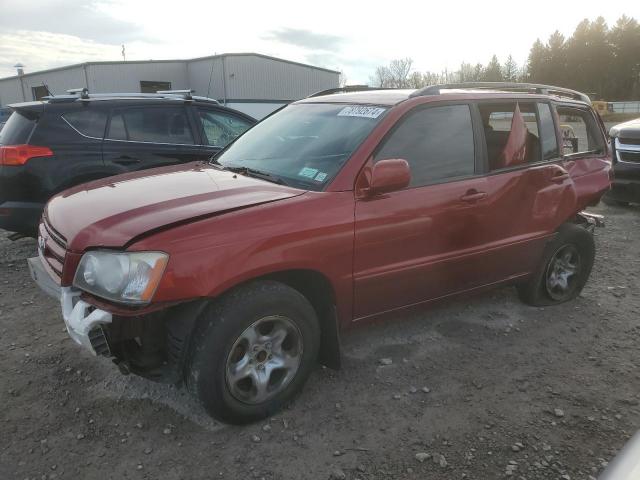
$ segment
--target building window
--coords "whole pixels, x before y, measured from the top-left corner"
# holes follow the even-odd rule
[[[41,100],[45,96],[49,95],[48,87],[45,85],[41,85],[43,86],[38,86],[32,87],[32,95],[34,100],[37,101]]]
[[[171,90],[172,86],[171,82],[155,81],[140,81],[140,89],[141,93],[155,93],[162,90]]]

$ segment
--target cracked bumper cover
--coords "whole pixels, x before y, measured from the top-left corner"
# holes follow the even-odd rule
[[[44,292],[60,301],[63,317],[68,334],[75,342],[89,350],[93,355],[97,355],[90,338],[90,331],[112,322],[112,317],[111,313],[95,308],[86,302],[80,299],[80,291],[71,287],[61,287],[51,278],[42,265],[40,257],[34,257],[27,260],[32,279]]]

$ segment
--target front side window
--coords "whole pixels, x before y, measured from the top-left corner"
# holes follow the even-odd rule
[[[595,120],[589,111],[578,108],[557,106],[557,110],[559,126],[562,136],[562,150],[563,155],[583,153],[581,154],[600,153],[604,151],[604,140],[595,122]]]
[[[107,139],[157,143],[180,144],[195,144],[185,109],[181,107],[152,107],[148,108],[131,108],[113,111]]]
[[[483,103],[478,105],[482,121],[486,141],[489,170],[493,171],[513,167],[532,162],[540,161],[541,155],[536,107],[535,103],[513,101],[493,104]]]
[[[382,146],[375,156],[374,161],[386,159],[404,159],[409,163],[411,174],[410,188],[445,180],[473,175],[475,171],[475,160],[473,130],[470,111],[468,105],[452,105],[420,109],[408,115],[384,142]]]
[[[245,133],[214,161],[230,169],[244,169],[269,175],[272,179],[300,188],[320,190],[334,177],[356,149],[379,122],[387,111],[385,107],[336,104],[319,104],[306,103],[290,105],[262,121]]]
[[[234,140],[247,130],[252,125],[240,117],[224,112],[200,109],[198,111],[205,136],[205,140],[207,145],[223,147]]]

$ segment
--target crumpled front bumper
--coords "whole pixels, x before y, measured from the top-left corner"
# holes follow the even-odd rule
[[[112,317],[111,313],[96,308],[80,299],[80,291],[71,287],[59,287],[44,268],[40,257],[31,257],[27,261],[32,278],[44,292],[60,301],[63,317],[68,333],[74,341],[88,350],[94,355],[98,354],[96,347],[101,355],[107,353],[108,345],[101,327],[112,322]]]

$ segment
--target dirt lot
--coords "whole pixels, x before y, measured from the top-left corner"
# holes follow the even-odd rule
[[[398,321],[357,330],[344,336],[344,368],[338,372],[318,368],[301,396],[287,410],[266,422],[242,428],[218,424],[209,419],[184,391],[119,374],[107,359],[95,359],[75,346],[64,331],[57,303],[41,294],[30,281],[24,259],[35,251],[33,240],[10,242],[2,234],[0,245],[0,478],[227,479],[253,478],[276,479],[462,479],[526,478],[583,479],[595,476],[640,423],[640,377],[637,354],[640,343],[640,300],[638,296],[640,259],[640,208],[595,207],[607,217],[607,227],[597,232],[598,255],[592,278],[579,300],[557,307],[541,309],[521,305],[511,287],[397,317]],[[392,365],[381,365],[381,358],[391,358]]]

